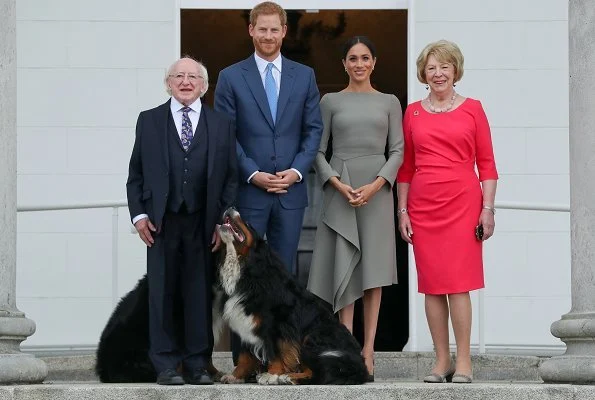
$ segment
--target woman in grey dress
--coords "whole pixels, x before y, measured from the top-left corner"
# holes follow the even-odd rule
[[[322,215],[318,226],[308,285],[309,290],[333,306],[333,311],[338,311],[341,322],[351,331],[353,327],[354,301],[363,296],[364,322],[364,343],[362,351],[372,381],[373,377],[374,342],[382,291],[381,287],[397,283],[395,228],[392,188],[403,154],[402,111],[397,96],[377,92],[371,85],[370,76],[376,63],[375,48],[367,37],[357,36],[346,42],[342,61],[349,76],[349,85],[341,92],[325,94],[320,103],[324,126],[322,141],[315,162],[316,173],[323,185],[324,197]],[[332,135],[332,158],[328,163],[325,157],[329,140]],[[388,160],[384,154],[388,142]]]

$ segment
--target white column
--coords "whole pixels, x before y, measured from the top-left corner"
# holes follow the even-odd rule
[[[595,0],[569,0],[569,57],[570,87],[570,201],[571,237],[571,293],[572,307],[568,314],[563,315],[561,320],[554,322],[551,327],[552,334],[566,343],[567,349],[564,355],[551,358],[541,365],[539,372],[544,382],[585,383],[595,383],[595,72]]]
[[[44,362],[32,356],[20,352],[20,343],[35,332],[35,323],[17,309],[15,300],[16,278],[16,83],[16,0],[0,0],[0,232],[0,384],[19,383],[33,383],[42,382],[47,375],[47,368]]]

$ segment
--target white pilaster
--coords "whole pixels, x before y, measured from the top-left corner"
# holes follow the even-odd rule
[[[572,305],[571,310],[551,326],[551,333],[566,343],[567,350],[564,355],[552,358],[542,364],[539,371],[544,382],[585,383],[595,384],[595,175],[595,76],[592,71],[595,60],[595,0],[569,0],[569,14],[570,126],[570,156],[571,266],[571,293]]]
[[[35,323],[17,309],[15,300],[16,280],[16,113],[16,0],[0,0],[0,171],[0,262],[0,384],[21,383],[35,383],[43,381],[47,375],[47,367],[44,362],[32,356],[20,352],[20,343],[35,332]]]

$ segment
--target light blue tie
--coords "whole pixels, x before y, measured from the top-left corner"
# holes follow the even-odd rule
[[[266,68],[265,83],[265,89],[273,121],[274,124],[276,119],[277,105],[278,96],[277,93],[277,88],[275,80],[272,73],[272,69],[275,65],[273,63],[269,63]]]

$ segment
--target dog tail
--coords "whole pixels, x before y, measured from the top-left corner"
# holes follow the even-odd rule
[[[368,372],[362,356],[358,354],[341,350],[327,350],[315,355],[309,355],[312,357],[303,357],[307,365],[311,366],[312,372],[311,384],[334,385],[349,385],[362,384],[368,381]],[[305,358],[311,358],[309,363]]]

